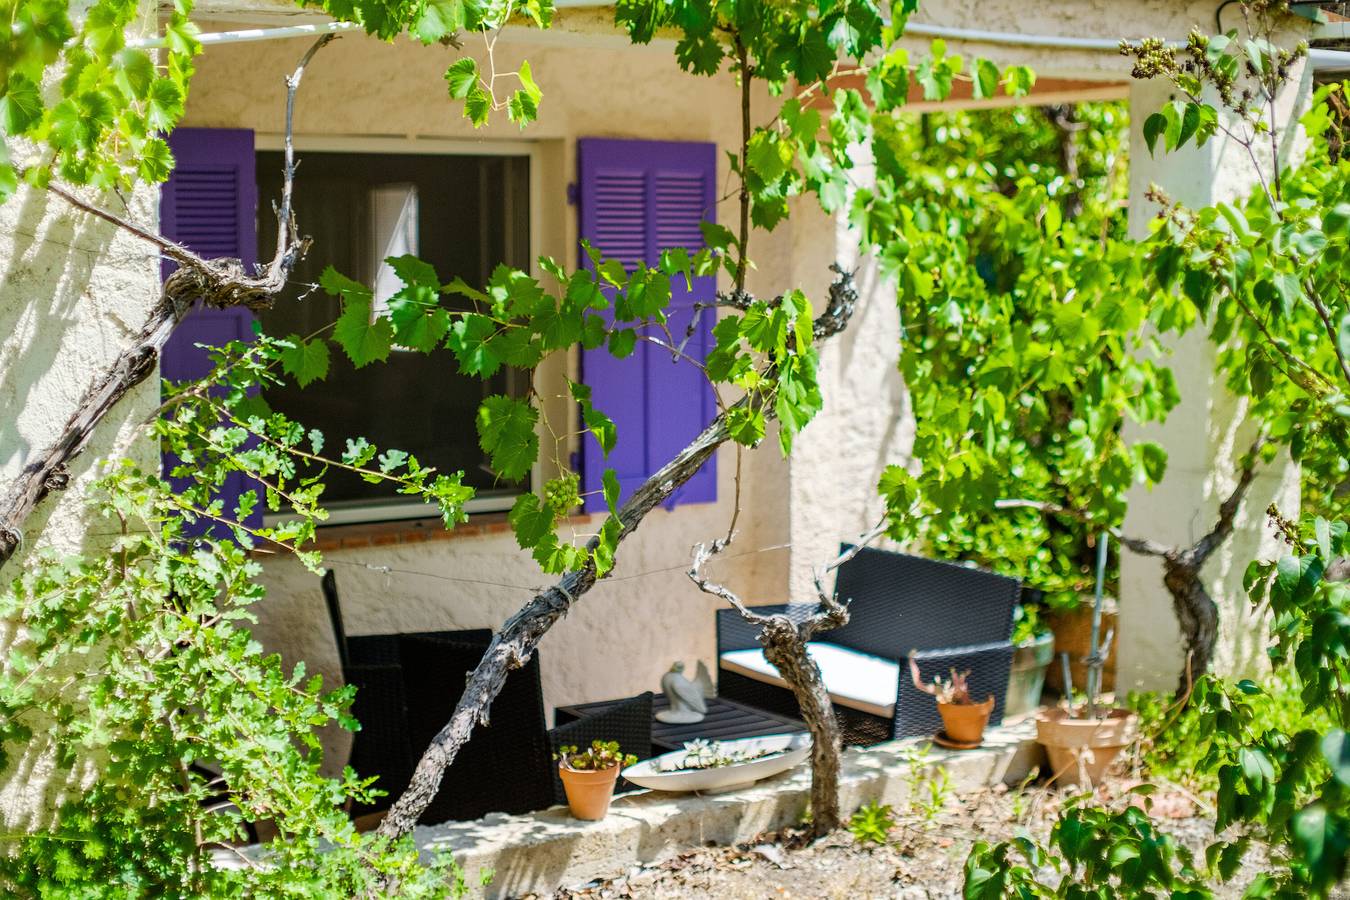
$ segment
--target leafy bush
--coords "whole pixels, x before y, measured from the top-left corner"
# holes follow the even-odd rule
[[[117,533],[107,553],[89,557],[46,556],[29,566],[0,604],[0,619],[18,624],[0,680],[0,773],[12,779],[21,760],[12,753],[40,734],[51,741],[56,759],[80,787],[58,810],[52,828],[12,838],[10,852],[0,856],[0,887],[7,896],[86,896],[98,884],[101,896],[357,896],[394,883],[403,897],[462,895],[464,876],[448,858],[424,866],[410,840],[392,841],[356,833],[344,806],[374,796],[373,782],[348,769],[337,779],[321,775],[322,753],[315,729],[334,722],[351,729],[351,687],[329,692],[300,665],[288,672],[277,655],[265,655],[247,630],[251,606],[262,599],[257,562],[233,542],[185,538],[179,500],[168,493],[167,485],[128,466],[101,482],[98,509]],[[247,839],[246,823],[270,821],[279,836],[262,855],[247,857],[231,848]],[[99,761],[93,775],[72,766],[91,759]]]

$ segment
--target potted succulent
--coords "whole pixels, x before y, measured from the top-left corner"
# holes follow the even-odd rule
[[[579,751],[576,746],[563,746],[554,755],[559,764],[559,773],[563,783],[571,813],[575,818],[585,820],[602,820],[607,814],[620,770],[637,762],[636,756],[622,753],[617,742],[595,740],[589,748]]]
[[[1040,614],[1040,605],[1034,602],[1027,602],[1027,595],[1033,592],[1023,588],[1024,602],[1016,607],[1014,615],[1014,626],[1011,640],[1014,645],[1014,650],[1005,702],[1004,715],[1006,719],[1030,713],[1039,708],[1048,670],[1053,660],[1055,648],[1055,635],[1044,623]]]
[[[1114,635],[1114,623],[1105,614],[1106,603],[1103,594],[1106,567],[1107,535],[1103,534],[1099,540],[1096,588],[1087,638],[1088,652],[1080,661],[1085,675],[1085,699],[1080,705],[1075,703],[1071,653],[1060,653],[1064,707],[1042,711],[1037,718],[1037,739],[1046,749],[1052,772],[1051,782],[1088,788],[1098,783],[1118,754],[1137,738],[1137,715],[1127,708],[1102,704]]]
[[[970,696],[968,682],[970,671],[959,672],[952,668],[948,681],[936,677],[931,684],[923,682],[913,651],[910,656],[911,677],[915,688],[934,697],[944,726],[944,733],[937,736],[938,742],[956,749],[968,749],[976,747],[980,744],[995,702],[992,694],[982,702],[975,702]]]

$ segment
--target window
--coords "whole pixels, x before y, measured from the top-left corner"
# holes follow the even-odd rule
[[[292,274],[292,285],[260,319],[267,334],[308,336],[332,323],[340,311],[338,299],[309,288],[328,265],[375,288],[377,307],[401,286],[383,259],[411,252],[435,266],[444,283],[459,275],[470,284],[484,284],[499,263],[525,268],[530,265],[529,158],[525,156],[303,152],[293,201],[301,231],[314,239],[313,248]],[[477,407],[488,394],[523,392],[522,373],[503,370],[488,381],[460,374],[452,353],[442,349],[429,354],[394,349],[387,361],[356,370],[341,351],[333,347],[329,377],[304,389],[292,385],[265,392],[271,406],[324,433],[332,446],[341,447],[348,437],[363,436],[382,447],[398,447],[444,472],[461,471],[480,497],[470,509],[505,509],[524,485],[503,483],[491,472],[479,447],[475,423]],[[418,517],[430,514],[426,505],[402,501],[385,486],[372,485],[345,473],[331,472],[325,497],[335,523]],[[282,153],[265,151],[257,153],[258,193],[263,198],[280,196]],[[259,210],[259,259],[270,259],[276,236],[276,218]]]

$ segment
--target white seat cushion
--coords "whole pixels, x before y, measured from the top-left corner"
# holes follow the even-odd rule
[[[874,656],[826,642],[808,642],[807,652],[820,668],[825,685],[833,701],[837,704],[888,719],[893,716],[896,703],[900,668],[898,662]],[[761,648],[725,652],[720,657],[721,667],[758,681],[783,687],[788,687],[776,669],[765,657]]]

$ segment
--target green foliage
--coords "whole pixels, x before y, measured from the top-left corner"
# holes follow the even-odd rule
[[[1214,897],[1202,869],[1198,869],[1190,852],[1169,835],[1156,829],[1146,810],[1148,786],[1135,790],[1143,798],[1144,808],[1132,804],[1117,812],[1071,802],[1053,827],[1048,847],[1042,847],[1026,836],[993,845],[978,841],[967,858],[963,896],[969,900],[996,900],[1000,898],[1076,898],[1134,896],[1167,896],[1181,900],[1199,900]]]
[[[1085,104],[1070,111],[1082,129],[1068,137],[1038,108],[934,115],[906,124],[877,127],[878,186],[855,201],[855,218],[875,243],[886,270],[896,278],[903,334],[899,359],[917,422],[913,453],[921,466],[909,491],[920,499],[917,509],[892,518],[895,537],[921,540],[935,556],[972,560],[1044,590],[1052,603],[1069,603],[1093,586],[1091,532],[1122,521],[1129,487],[1162,478],[1166,455],[1153,443],[1126,444],[1121,435],[1124,422],[1160,420],[1178,401],[1172,376],[1152,355],[1152,334],[1170,329],[1177,301],[1150,297],[1141,250],[1124,239],[1125,112],[1121,104]],[[997,510],[996,501],[1018,498],[1079,510],[1088,522],[1029,509]],[[1064,169],[1064,140],[1077,141],[1075,172]]]
[[[1215,840],[1206,848],[1202,883],[1195,864],[1176,851],[1142,810],[1068,812],[1056,825],[1049,850],[1027,842],[978,846],[968,862],[966,890],[970,897],[1099,896],[1121,886],[1209,897],[1208,885],[1233,879],[1251,842],[1269,846],[1268,869],[1245,887],[1245,897],[1326,897],[1350,867],[1350,747],[1344,734],[1349,718],[1350,587],[1328,573],[1350,553],[1342,511],[1350,373],[1340,326],[1350,312],[1344,277],[1350,170],[1329,147],[1327,135],[1340,139],[1329,98],[1345,89],[1337,85],[1321,88],[1303,124],[1313,144],[1300,164],[1280,171],[1262,165],[1257,151],[1280,140],[1271,108],[1305,47],[1281,51],[1269,41],[1283,4],[1257,0],[1244,5],[1251,39],[1240,41],[1236,32],[1208,39],[1195,33],[1181,50],[1151,39],[1133,50],[1136,77],[1168,79],[1178,96],[1145,124],[1146,141],[1168,150],[1221,135],[1256,161],[1259,184],[1249,199],[1191,211],[1154,192],[1163,210],[1148,248],[1147,273],[1159,295],[1181,295],[1189,307],[1174,314],[1178,328],[1202,321],[1218,349],[1218,368],[1268,436],[1303,463],[1308,515],[1301,524],[1285,520],[1272,505],[1269,513],[1289,551],[1274,561],[1252,561],[1243,578],[1253,604],[1267,604],[1273,617],[1271,659],[1277,669],[1293,673],[1273,694],[1250,680],[1228,683],[1209,676],[1197,681],[1185,712],[1167,724],[1153,755],[1160,772],[1188,769],[1193,782],[1215,787]],[[1035,870],[1048,866],[1068,872],[1056,887]]]
[[[871,802],[859,808],[849,820],[848,828],[858,842],[882,845],[889,840],[889,832],[895,825],[892,806]]]
[[[183,115],[196,54],[200,52],[197,27],[191,20],[193,0],[175,0],[160,16],[164,24],[160,50],[128,45],[128,36],[141,30],[141,6],[134,0],[97,0],[81,10],[67,0],[2,0],[0,14],[10,25],[0,50],[0,203],[15,190],[19,174],[38,187],[54,178],[101,188],[129,188],[134,182],[163,182],[174,162],[164,137]],[[542,29],[549,25],[554,9],[549,0],[306,0],[338,20],[356,23],[372,35],[388,42],[405,33],[425,44],[456,44],[463,33],[476,32],[488,39],[509,21],[526,19]],[[461,56],[444,73],[451,99],[463,101],[464,115],[479,127],[500,110],[522,127],[535,119],[543,95],[526,60],[515,72],[480,71],[474,59]],[[40,151],[16,157],[16,137],[36,141]],[[493,88],[499,81],[516,85],[500,97]],[[50,93],[40,86],[53,83]]]
[[[1139,713],[1139,731],[1146,736],[1144,760],[1152,776],[1206,794],[1213,794],[1219,788],[1217,772],[1203,764],[1208,751],[1210,738],[1208,717],[1198,704],[1192,702],[1180,707],[1171,696],[1152,694],[1130,694],[1129,705]],[[1301,697],[1302,687],[1287,669],[1270,676],[1259,684],[1259,692],[1244,695],[1251,717],[1250,727],[1257,732],[1276,732],[1291,734],[1306,730],[1322,733],[1331,728],[1331,718],[1319,709],[1305,707]]]
[[[623,753],[617,741],[604,741],[597,739],[592,742],[591,746],[580,752],[576,746],[562,746],[553,757],[566,767],[579,771],[596,771],[608,769],[616,766],[623,767],[634,765],[637,761],[636,755]]]
[[[246,629],[264,592],[256,581],[260,565],[232,542],[187,538],[180,503],[163,482],[125,465],[99,485],[98,513],[115,534],[106,552],[93,558],[44,556],[31,565],[0,602],[0,617],[18,626],[0,677],[0,770],[13,778],[25,748],[40,734],[49,743],[64,776],[85,784],[65,802],[52,829],[14,838],[10,852],[0,856],[0,887],[7,896],[354,896],[375,890],[385,876],[398,880],[402,897],[462,896],[463,876],[447,858],[423,867],[410,841],[392,843],[355,832],[343,804],[372,797],[375,786],[349,769],[339,778],[323,777],[317,728],[333,722],[351,729],[351,687],[329,692],[300,665],[287,672],[276,655],[265,655]],[[223,868],[212,863],[213,854],[244,838],[244,822],[271,821],[282,839],[271,845],[265,863]],[[84,762],[99,760],[92,777]]]
[[[919,748],[911,748],[904,753],[904,760],[908,767],[907,783],[909,811],[925,825],[932,825],[945,808],[952,793],[950,776],[945,766],[934,763],[931,759],[931,745],[924,745]]]

